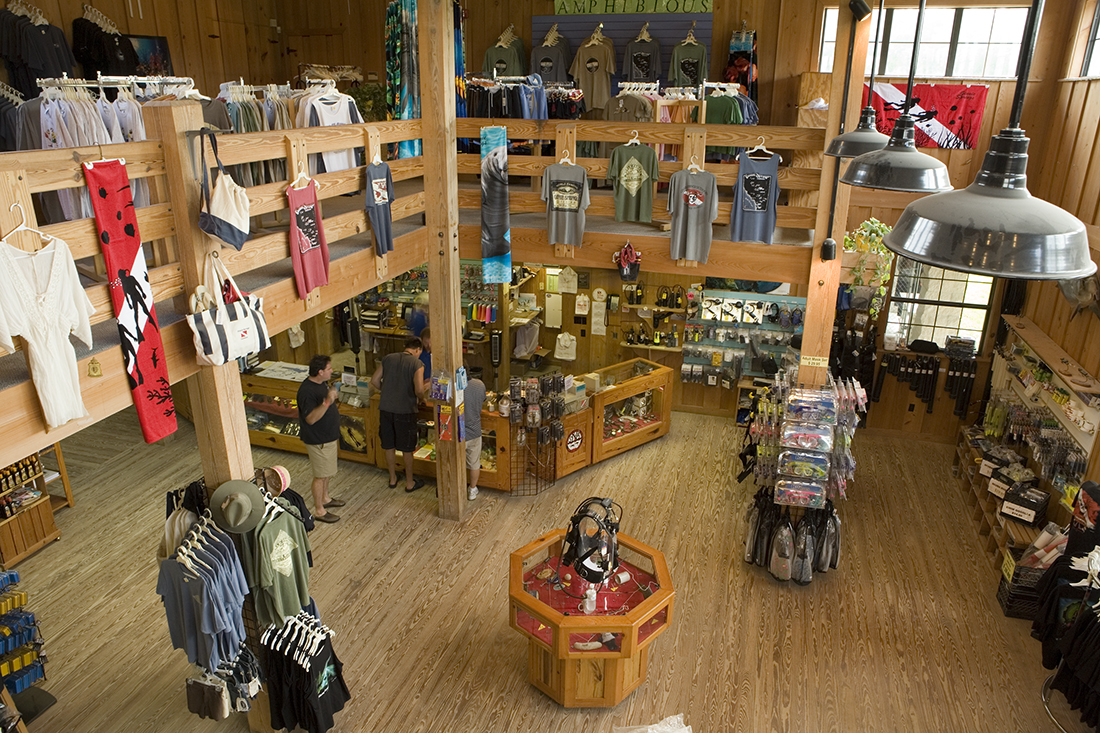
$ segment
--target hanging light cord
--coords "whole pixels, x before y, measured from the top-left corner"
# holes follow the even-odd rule
[[[851,76],[852,72],[854,49],[857,21],[853,17],[850,27],[846,69],[843,94],[842,97],[841,116],[839,128],[839,135],[845,132],[845,118],[847,114]]]
[[[885,11],[884,12],[885,0],[880,0],[876,25],[876,30],[875,41],[873,47],[873,56],[869,82],[869,89],[867,102],[867,106],[871,106],[871,94],[873,94],[876,71],[878,63],[878,53],[881,42],[881,36],[883,27]]]
[[[920,41],[925,13],[926,0],[920,0],[919,6],[910,68],[909,72],[904,114],[909,114],[912,104],[912,95],[919,52]]]
[[[1032,60],[1037,40],[1037,32],[1044,5],[1044,0],[1033,0],[1032,6],[1030,7],[1024,34],[1021,45],[1017,74],[1017,81],[1009,125],[1009,128],[1019,128],[1020,124],[1024,99]]]

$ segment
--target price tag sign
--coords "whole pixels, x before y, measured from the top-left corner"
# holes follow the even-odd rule
[[[800,359],[800,366],[809,368],[818,367],[828,367],[828,357],[822,356],[815,356],[803,355]]]

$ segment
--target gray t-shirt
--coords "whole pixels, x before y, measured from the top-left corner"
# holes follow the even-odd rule
[[[470,440],[480,437],[482,432],[481,413],[486,394],[485,384],[479,379],[474,378],[469,380],[464,391],[464,419],[466,432],[465,439]]]
[[[372,163],[366,167],[366,185],[367,189],[365,205],[365,209],[369,217],[377,255],[383,255],[394,250],[393,243],[391,205],[394,199],[392,174],[388,164],[382,162],[376,165]]]
[[[650,40],[632,40],[627,44],[622,67],[626,82],[655,82],[659,79],[662,72],[662,61],[659,41],[651,38]]]
[[[718,216],[718,194],[715,174],[705,171],[680,170],[672,174],[669,185],[668,211],[672,214],[670,257],[674,259],[687,259],[706,264],[712,240],[712,223]]]
[[[415,389],[414,378],[416,371],[423,369],[423,364],[417,357],[405,351],[386,355],[382,360],[382,384],[379,410],[397,414],[416,414],[418,399]]]
[[[581,246],[585,229],[585,211],[589,204],[588,178],[586,169],[580,166],[556,163],[546,167],[543,172],[541,199],[547,203],[547,226],[549,243]]]
[[[532,50],[529,69],[531,74],[538,74],[544,82],[568,82],[569,55],[568,40],[560,36],[553,46],[536,45]]]
[[[739,156],[739,169],[738,182],[734,189],[734,197],[731,215],[731,237],[733,241],[752,241],[772,244],[776,223],[776,208],[779,195],[778,178],[778,168],[779,156],[774,154],[767,160],[759,161],[751,158],[743,151]]]
[[[610,80],[615,71],[615,57],[609,41],[580,46],[569,70],[578,87],[583,91],[587,110],[603,109],[610,97],[611,84]]]

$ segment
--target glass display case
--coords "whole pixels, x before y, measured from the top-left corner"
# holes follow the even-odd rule
[[[584,376],[587,391],[595,389],[595,393],[587,392],[592,404],[593,418],[592,462],[596,463],[667,434],[670,425],[671,405],[672,369],[644,359],[638,358],[605,368]]]
[[[610,707],[618,704],[646,679],[649,645],[671,625],[675,591],[662,553],[620,532],[617,536],[620,565],[610,580],[596,587],[595,610],[585,614],[582,600],[590,585],[568,567],[559,567],[565,529],[556,529],[510,555],[510,626],[529,639],[529,682],[566,707]]]

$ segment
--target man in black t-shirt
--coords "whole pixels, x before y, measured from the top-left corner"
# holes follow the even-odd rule
[[[396,468],[396,451],[400,450],[403,454],[405,473],[405,492],[413,492],[425,484],[422,480],[413,478],[413,455],[417,448],[417,422],[418,402],[422,400],[429,381],[424,379],[424,366],[420,359],[423,348],[421,340],[416,337],[409,337],[405,343],[405,348],[402,352],[386,355],[379,364],[371,380],[371,384],[375,390],[380,391],[380,421],[379,426],[380,446],[385,452],[389,474],[389,488],[395,489],[399,481]]]
[[[337,473],[337,457],[340,422],[337,403],[338,391],[327,383],[333,372],[330,357],[323,355],[314,355],[309,362],[309,376],[301,383],[297,395],[301,439],[306,445],[313,473],[312,490],[315,507],[312,515],[316,521],[333,523],[339,520],[339,516],[326,510],[331,507],[340,507],[346,505],[343,500],[331,498],[328,491],[329,479]]]

